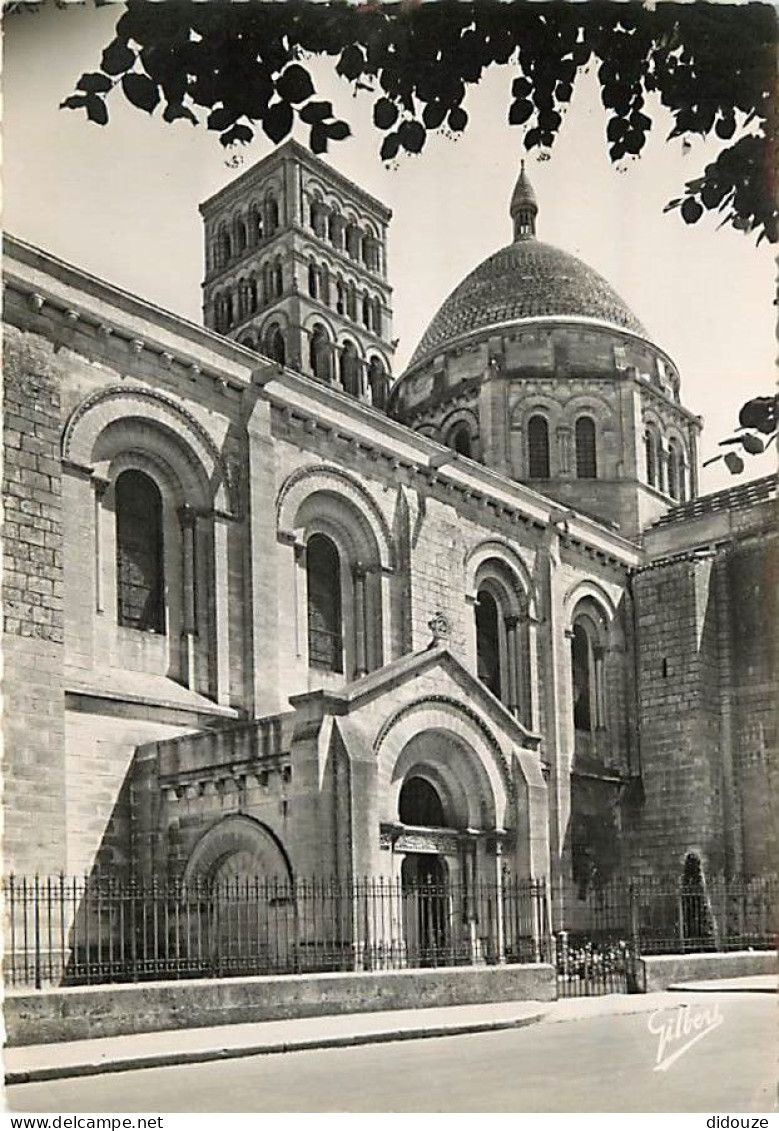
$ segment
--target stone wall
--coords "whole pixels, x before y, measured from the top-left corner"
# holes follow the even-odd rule
[[[524,1000],[553,1001],[556,994],[554,967],[541,964],[494,967],[468,967],[364,973],[296,975],[105,986],[7,995],[3,1004],[9,1044],[15,1046],[116,1036],[121,1034],[246,1023],[300,1017]]]
[[[634,588],[637,626],[638,700],[642,781],[645,799],[629,816],[626,831],[631,847],[631,859],[634,870],[680,875],[686,853],[699,854],[706,872],[719,872],[724,863],[718,691],[717,686],[717,614],[713,585],[714,559],[709,555],[653,565],[636,576]]]
[[[59,460],[60,393],[58,364],[52,347],[8,327],[5,331],[4,466],[3,592],[4,638],[4,803],[5,813],[4,866],[7,871],[57,870],[64,859],[66,823],[65,796],[63,661],[64,650],[61,468]]]

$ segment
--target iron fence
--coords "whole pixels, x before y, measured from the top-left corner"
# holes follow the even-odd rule
[[[430,885],[372,878],[355,881],[234,879],[217,882],[123,882],[107,877],[10,877],[3,881],[6,945],[3,971],[10,986],[76,985],[164,979],[467,965],[476,962],[536,962],[550,955],[545,882],[508,879],[491,883]]]
[[[704,882],[684,883],[675,878],[648,876],[626,878],[621,876],[589,885],[554,884],[552,898],[555,922],[565,926],[554,935],[559,996],[568,996],[641,991],[642,968],[639,959],[642,955],[718,952],[748,949],[772,949],[776,946],[779,915],[779,879],[775,876],[743,877],[711,877]]]

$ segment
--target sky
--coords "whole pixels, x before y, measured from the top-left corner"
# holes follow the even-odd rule
[[[776,342],[775,248],[729,228],[717,229],[718,218],[708,215],[688,228],[676,212],[663,214],[663,207],[716,153],[721,142],[696,140],[686,153],[679,141],[666,142],[672,119],[658,106],[649,110],[655,125],[642,157],[617,168],[610,164],[604,139],[605,119],[593,76],[581,76],[559,137],[547,161],[524,153],[522,129],[506,123],[513,68],[493,67],[468,95],[469,127],[458,140],[431,134],[421,155],[402,157],[390,168],[379,159],[380,136],[371,123],[373,99],[334,75],[331,61],[312,64],[319,96],[329,98],[354,131],[348,141],[332,144],[327,161],[393,209],[389,240],[389,278],[394,290],[394,335],[400,339],[394,373],[401,373],[426,327],[445,297],[479,262],[512,239],[508,205],[522,156],[539,200],[538,237],[580,257],[605,276],[681,371],[683,404],[705,418],[701,458],[717,454],[718,441],[731,434],[744,399],[774,391]],[[110,123],[106,128],[87,122],[82,112],[57,109],[83,72],[96,69],[122,7],[47,7],[4,17],[3,227],[13,234],[162,307],[199,323],[203,256],[198,204],[274,148],[263,135],[241,150],[243,165],[233,168],[215,133],[183,121],[171,125],[128,106],[118,94],[109,99]],[[744,476],[733,478],[720,462],[702,471],[701,490],[710,491],[770,472],[776,465],[773,452],[749,461]],[[305,144],[308,131],[295,134]]]

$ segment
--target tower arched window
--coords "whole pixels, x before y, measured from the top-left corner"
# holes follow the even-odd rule
[[[224,266],[230,261],[231,255],[231,242],[229,233],[223,227],[219,233],[217,246],[218,248],[218,260],[219,266]]]
[[[657,433],[653,427],[649,426],[646,430],[645,435],[645,462],[647,485],[654,487],[659,487],[659,438]]]
[[[686,492],[684,455],[679,441],[673,438],[669,441],[668,466],[668,492],[675,501],[681,502],[685,500]]]
[[[371,400],[374,407],[378,409],[386,408],[389,385],[389,379],[383,363],[380,359],[374,357],[370,363],[368,377],[369,386],[371,391]]]
[[[380,336],[382,331],[381,304],[379,298],[374,298],[372,302],[372,322],[371,327],[374,333]]]
[[[278,202],[274,196],[270,196],[266,198],[265,207],[265,225],[268,236],[273,235],[279,226],[279,207]]]
[[[242,219],[236,219],[234,226],[234,232],[235,254],[239,256],[246,250],[247,244],[247,231],[245,223]]]
[[[309,666],[336,672],[343,672],[343,630],[341,604],[341,577],[339,553],[333,541],[325,535],[316,533],[309,538],[306,550],[306,568],[308,599],[307,617]]]
[[[355,345],[351,342],[346,342],[341,352],[339,362],[339,373],[340,381],[344,391],[354,396],[358,396],[360,392],[360,374],[359,370],[360,364]]]
[[[531,417],[528,423],[528,473],[530,478],[548,479],[550,475],[550,455],[548,422],[544,416],[537,414]]]
[[[589,732],[606,726],[605,684],[604,679],[604,650],[599,641],[599,632],[588,616],[582,616],[574,622],[571,640],[571,660],[574,726],[576,731]]]
[[[277,323],[273,323],[268,330],[266,337],[266,341],[267,355],[283,365],[286,363],[286,345],[284,335],[281,328]]]
[[[309,263],[308,268],[308,289],[310,297],[318,298],[318,286],[317,271],[315,266],[313,263]]]
[[[584,479],[593,479],[597,477],[596,429],[594,420],[588,416],[582,416],[576,421],[575,432],[576,466],[577,478]]]
[[[309,352],[309,363],[312,374],[321,381],[331,381],[331,355],[330,344],[324,327],[319,323],[314,326],[311,334]]]
[[[370,299],[366,292],[362,296],[361,306],[362,322],[366,328],[370,329],[371,323],[371,308]]]
[[[487,589],[480,589],[477,596],[476,613],[477,671],[478,677],[497,698],[501,698],[501,667],[500,622],[498,604],[493,595]]]
[[[473,458],[473,447],[469,428],[467,422],[460,422],[451,429],[448,435],[446,444],[459,454],[469,458]]]
[[[141,471],[130,470],[120,473],[115,486],[117,589],[117,617],[120,625],[148,632],[165,633],[164,596],[164,558],[162,500],[158,487],[150,477]]]
[[[343,222],[339,212],[331,211],[328,218],[328,239],[336,248],[341,249],[343,242]]]
[[[343,280],[339,277],[336,282],[336,310],[338,314],[343,315],[346,313],[346,292]]]
[[[280,259],[277,259],[274,264],[273,271],[273,291],[275,297],[280,297],[283,293],[283,271]]]
[[[253,205],[250,212],[250,242],[255,245],[262,241],[264,237],[264,226],[262,212],[256,205]]]
[[[346,314],[351,320],[356,321],[357,317],[357,302],[356,285],[352,282],[348,284],[346,295]]]

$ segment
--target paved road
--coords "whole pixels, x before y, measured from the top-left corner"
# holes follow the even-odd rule
[[[764,1112],[776,1110],[776,1006],[772,995],[717,995],[723,1021],[663,1071],[654,1071],[659,1037],[648,1030],[648,1012],[546,1022],[525,1029],[355,1048],[284,1054],[10,1087],[5,1094],[8,1109],[27,1112],[164,1112],[168,1111],[261,1112],[452,1112],[651,1111]],[[712,1009],[710,995],[700,995],[691,1010]],[[664,1055],[673,1055],[685,1039],[667,1045]],[[663,1020],[676,1018],[670,1009]]]

